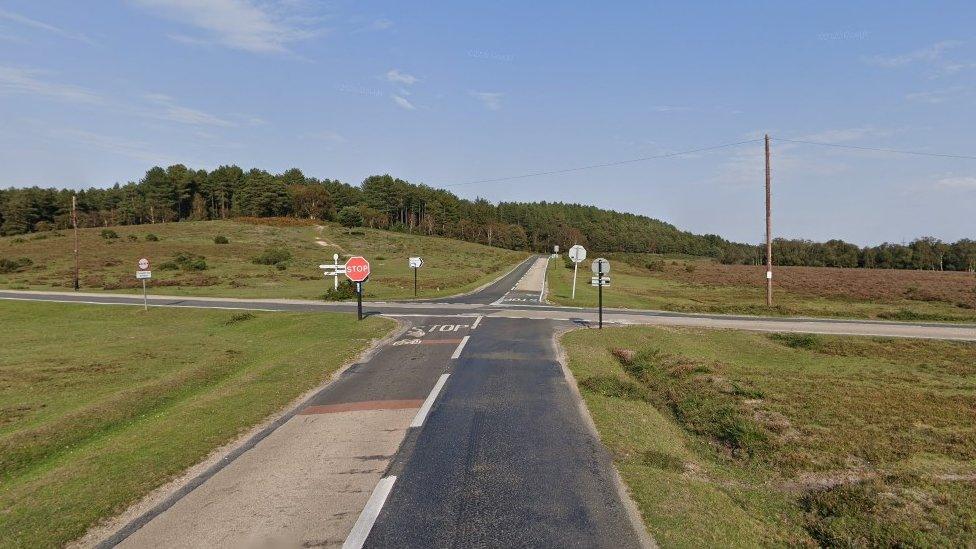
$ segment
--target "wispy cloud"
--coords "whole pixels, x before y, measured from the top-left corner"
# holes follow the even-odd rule
[[[484,106],[486,108],[490,110],[497,111],[501,109],[501,100],[504,96],[504,93],[494,92],[480,92],[472,91],[468,93],[473,97],[481,102]]]
[[[155,164],[164,165],[174,163],[174,159],[154,152],[152,147],[147,143],[129,138],[119,138],[74,128],[51,129],[47,134],[51,137],[68,141],[74,145],[79,145],[83,147],[108,153],[121,155],[138,160],[147,164]]]
[[[16,13],[0,9],[0,19],[11,21],[18,24],[35,29],[55,34],[65,38],[81,41],[93,45],[93,41],[84,34],[67,31],[59,27]]]
[[[203,125],[223,127],[234,127],[238,124],[209,113],[179,105],[173,98],[164,94],[148,94],[144,97],[155,107],[149,111],[150,116],[166,120],[192,125]]]
[[[952,176],[939,179],[933,184],[933,187],[938,190],[976,190],[976,176]]]
[[[391,82],[408,85],[412,85],[420,80],[416,77],[406,73],[404,73],[397,69],[392,69],[386,73],[386,79]]]
[[[39,70],[0,66],[0,93],[16,93],[34,95],[67,102],[91,104],[104,104],[104,98],[96,92],[74,85],[55,82],[45,78],[51,73]]]
[[[910,93],[905,96],[906,100],[931,104],[938,104],[946,102],[956,98],[965,92],[966,88],[959,86],[942,89],[916,92]]]
[[[186,43],[214,43],[230,48],[255,53],[290,53],[289,44],[310,39],[323,33],[323,29],[309,28],[310,19],[299,15],[295,9],[299,4],[292,0],[265,1],[260,3],[249,0],[130,0],[135,4],[146,8],[166,18],[200,30],[204,33],[204,37],[189,36],[182,34],[170,35],[174,39]]]
[[[867,62],[874,65],[887,68],[897,68],[919,63],[931,65],[940,65],[944,63],[944,56],[947,51],[962,45],[962,42],[953,40],[945,40],[904,54],[889,56],[879,55],[866,58]]]
[[[829,129],[799,137],[800,140],[812,141],[826,143],[840,143],[854,141],[870,137],[885,137],[891,135],[892,131],[868,127],[856,127],[852,128]]]
[[[392,97],[395,104],[406,110],[416,110],[416,107],[410,102],[406,99],[402,97],[397,95],[393,95]]]
[[[693,110],[689,107],[668,105],[657,105],[650,107],[650,110],[654,112],[666,113],[679,112],[685,112]]]

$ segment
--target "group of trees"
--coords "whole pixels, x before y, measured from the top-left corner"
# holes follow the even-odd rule
[[[0,190],[0,234],[8,235],[70,227],[71,195],[77,196],[79,226],[97,227],[191,220],[223,219],[240,216],[262,217],[287,216],[340,222],[347,226],[362,226],[443,236],[505,248],[540,251],[579,243],[601,251],[677,253],[714,257],[728,263],[753,263],[762,261],[762,248],[728,241],[716,235],[697,235],[648,217],[575,204],[541,202],[527,203],[461,199],[450,192],[384,175],[367,177],[358,187],[335,180],[307,177],[297,168],[276,175],[260,169],[244,170],[236,166],[221,166],[211,171],[190,169],[179,164],[166,168],[152,167],[140,181],[78,191],[34,187]],[[864,249],[841,241],[818,243],[796,240],[776,240],[774,254],[778,264],[861,267],[974,269],[973,241],[963,240],[950,245],[926,237],[906,246],[890,244]]]
[[[773,240],[773,258],[776,265],[833,267],[972,271],[976,271],[976,240],[962,239],[953,243],[947,243],[932,237],[923,237],[906,244],[884,243],[876,246],[862,247],[839,240],[832,240],[822,243],[807,240],[777,239]],[[755,246],[750,249],[734,247],[726,248],[720,256],[721,262],[729,264],[761,264],[765,262],[765,246]]]

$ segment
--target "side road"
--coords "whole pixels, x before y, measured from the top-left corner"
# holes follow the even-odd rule
[[[604,309],[604,322],[614,324],[638,324],[720,328],[776,332],[794,332],[891,337],[906,337],[976,341],[976,324],[922,323],[814,318],[754,317],[737,315],[695,314],[623,309]],[[363,304],[366,314],[381,314],[393,317],[428,316],[467,316],[482,315],[490,317],[544,320],[563,320],[587,324],[597,322],[595,310],[538,304],[529,306],[525,292],[512,290],[505,292],[497,287],[513,283],[531,263],[527,262],[489,288],[491,298],[500,293],[502,297],[489,304],[477,296],[472,296],[469,302],[401,302],[397,303],[369,302]],[[150,296],[149,306],[309,312],[323,311],[354,312],[356,303],[328,303],[300,300],[266,300],[169,296]],[[142,295],[1,290],[0,299],[46,301],[114,305],[143,305]]]

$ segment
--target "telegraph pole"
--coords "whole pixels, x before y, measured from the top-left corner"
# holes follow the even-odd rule
[[[765,136],[765,197],[766,219],[766,302],[768,307],[771,307],[773,303],[772,290],[772,244],[771,221],[771,179],[770,156],[770,139],[768,133]]]
[[[74,257],[75,263],[73,287],[76,292],[80,289],[79,278],[79,243],[77,219],[76,200],[76,195],[72,195],[72,221],[74,232]]]

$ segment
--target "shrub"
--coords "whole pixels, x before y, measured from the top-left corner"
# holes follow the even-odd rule
[[[326,301],[340,301],[353,298],[356,296],[355,284],[351,281],[347,280],[343,280],[339,285],[337,289],[330,287],[321,298]]]
[[[291,253],[286,249],[282,247],[268,247],[259,255],[252,259],[253,263],[264,265],[275,265],[282,263],[291,259]]]
[[[285,263],[277,263],[274,265],[277,270],[282,271],[287,269],[287,264]]]
[[[146,241],[155,242],[159,241],[159,239],[155,234],[151,233],[150,233],[146,235],[145,239]]]
[[[171,270],[178,270],[179,266],[176,262],[172,261],[162,262],[158,267],[158,270],[164,270],[162,271]]]
[[[823,345],[823,341],[822,337],[816,334],[792,333],[775,333],[768,335],[769,339],[786,346],[797,349],[812,350],[819,348]]]
[[[229,240],[225,236],[220,235],[216,236],[215,236],[213,240],[215,244],[221,245],[224,244],[229,244]]]
[[[691,273],[695,272],[696,268],[695,264],[690,263],[686,263],[685,266],[685,271],[689,273]]]
[[[348,229],[361,226],[363,223],[363,217],[358,208],[351,206],[346,206],[339,211],[337,218],[340,224]]]
[[[110,229],[102,229],[101,234],[102,239],[118,239],[118,234],[114,230]]]
[[[650,271],[660,272],[665,270],[665,264],[664,260],[660,259],[653,259],[648,261],[644,266]]]
[[[21,258],[14,260],[4,258],[0,258],[0,273],[4,274],[18,272],[33,264],[33,262],[30,258],[22,257]]]
[[[27,240],[21,237],[17,237],[13,239],[12,238],[11,243],[18,244],[24,243],[28,241]]]
[[[129,234],[126,238],[130,241],[138,241],[138,236],[137,236],[133,234]]]
[[[187,252],[179,252],[174,257],[174,261],[182,269],[188,271],[202,271],[207,269],[205,257]]]
[[[230,325],[254,319],[255,315],[249,312],[234,314],[229,320],[225,322],[225,325]]]

